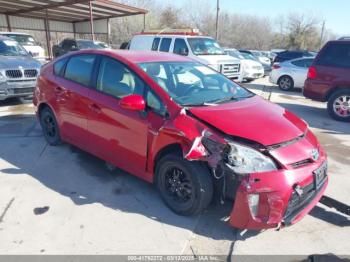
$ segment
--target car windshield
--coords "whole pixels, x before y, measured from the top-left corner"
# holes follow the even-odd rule
[[[0,43],[0,55],[3,56],[27,56],[28,54],[26,50],[17,42],[9,39],[10,40],[1,40]]]
[[[11,34],[7,34],[4,36],[6,36],[13,39],[22,45],[29,46],[36,46],[37,44],[33,37],[29,35],[25,35]]]
[[[109,48],[107,44],[103,42],[97,42],[95,43],[101,47],[101,48],[105,49]]]
[[[239,51],[233,50],[226,50],[225,53],[230,56],[234,57],[238,59],[244,59],[244,57]]]
[[[139,66],[161,87],[166,91],[175,102],[182,106],[200,106],[211,105],[231,101],[235,101],[247,98],[253,96],[254,94],[230,80],[224,76],[210,68],[202,64],[194,62],[150,62],[148,63],[140,63]]]
[[[222,55],[225,53],[224,52],[217,42],[213,39],[209,38],[188,38],[188,41],[193,53],[196,55]]]
[[[252,55],[248,53],[242,52],[239,53],[246,59],[252,60],[256,61],[258,59]]]
[[[78,47],[80,49],[102,49],[105,47],[102,47],[99,43],[91,41],[77,41]]]

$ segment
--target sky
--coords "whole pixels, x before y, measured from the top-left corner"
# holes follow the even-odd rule
[[[220,0],[220,9],[226,11],[235,13],[256,15],[263,16],[267,16],[273,19],[281,15],[286,15],[292,12],[307,14],[311,13],[322,21],[326,20],[326,28],[331,29],[336,35],[345,35],[350,36],[350,0]],[[184,6],[187,0],[165,0],[161,1],[170,5],[176,5],[180,7]],[[213,6],[213,10],[215,10],[216,0],[207,0]],[[206,0],[197,0],[196,3],[201,4],[201,2]]]

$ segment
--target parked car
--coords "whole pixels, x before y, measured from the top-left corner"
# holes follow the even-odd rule
[[[46,63],[47,62],[47,58],[45,52],[45,51],[40,45],[34,38],[32,35],[24,33],[16,32],[0,32],[0,36],[5,36],[13,39],[23,46],[24,48],[32,57],[36,59],[42,63]]]
[[[204,35],[194,29],[188,30],[184,29],[173,30],[163,31],[164,32],[154,31],[145,32],[135,35],[131,40],[129,46],[129,50],[138,50],[168,52],[190,57],[195,60],[207,65],[217,71],[232,79],[237,80],[238,82],[242,81],[241,65],[239,60],[225,54],[224,51],[216,41],[215,39]]]
[[[270,64],[263,63],[259,62],[261,61],[249,51],[243,50],[241,50],[239,51],[244,58],[249,60],[253,60],[258,62],[261,63],[264,69],[264,75],[269,75],[269,73],[270,73],[272,69]]]
[[[22,99],[32,96],[34,88],[36,84],[37,76],[40,70],[41,66],[40,62],[36,60],[17,42],[11,38],[0,36],[0,100],[4,100],[8,98],[16,97]]]
[[[267,55],[260,51],[254,50],[250,50],[251,54],[258,58],[259,61],[264,64],[271,65],[271,60]]]
[[[286,91],[290,91],[294,89],[294,87],[303,88],[305,81],[307,77],[308,69],[312,64],[314,58],[301,58],[283,62],[281,63],[275,63],[272,68],[272,72],[270,74],[270,82],[278,85],[281,90]]]
[[[249,59],[244,58],[244,57],[238,50],[230,48],[228,48],[224,50],[226,54],[240,60],[241,66],[242,68],[243,80],[250,81],[260,78],[264,76],[264,69],[262,65],[262,64],[255,60]]]
[[[76,51],[86,49],[109,49],[109,47],[106,43],[99,41],[95,41],[83,39],[73,39],[67,38],[60,42],[58,45],[54,45],[52,49],[54,57],[57,57],[65,54],[72,51]]]
[[[314,54],[307,51],[301,51],[297,50],[293,51],[287,51],[289,50],[277,53],[277,55],[274,60],[274,63],[282,62],[294,59],[305,57],[313,57],[314,55]]]
[[[334,119],[342,121],[350,121],[350,40],[346,40],[335,41],[331,41],[326,44],[318,54],[312,65],[309,69],[303,92],[306,97],[319,101],[326,102],[329,114]]]
[[[162,52],[130,51],[84,50],[65,55],[44,66],[39,77],[33,101],[47,142],[51,145],[56,145],[64,141],[72,144],[99,157],[107,162],[156,185],[165,204],[179,215],[192,215],[200,212],[208,206],[213,196],[214,184],[218,185],[218,194],[235,199],[230,216],[230,225],[239,228],[261,229],[293,224],[306,215],[320,200],[328,183],[326,154],[307,124],[291,112],[258,96],[237,84],[211,68],[187,57]]]

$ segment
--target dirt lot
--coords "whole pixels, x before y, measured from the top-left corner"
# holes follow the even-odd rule
[[[69,145],[53,147],[47,145],[34,115],[34,108],[29,104],[21,105],[12,100],[0,104],[0,254],[209,254],[232,255],[247,254],[286,254],[303,255],[331,253],[339,255],[350,255],[350,218],[319,204],[309,215],[296,225],[279,231],[271,230],[260,232],[234,230],[227,225],[225,217],[230,211],[232,203],[227,202],[224,206],[213,205],[200,216],[188,218],[175,215],[161,202],[154,187],[131,176],[120,170],[111,172],[106,169],[103,162]],[[328,117],[324,104],[304,99],[300,92],[285,93],[268,84],[267,79],[261,79],[245,86],[258,94],[290,110],[305,119],[316,134],[328,153],[330,181],[326,194],[350,205],[350,124],[333,121]]]

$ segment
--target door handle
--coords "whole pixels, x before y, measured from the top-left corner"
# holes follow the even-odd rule
[[[89,107],[91,111],[96,112],[94,113],[100,114],[101,112],[101,108],[97,105],[95,104],[91,104]]]
[[[62,94],[65,90],[65,89],[59,86],[55,88],[55,93],[58,94]]]

